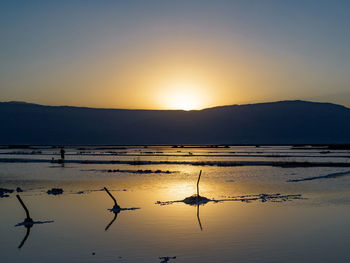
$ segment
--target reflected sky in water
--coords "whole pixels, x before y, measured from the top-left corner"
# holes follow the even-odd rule
[[[152,165],[148,166],[69,164],[62,167],[48,163],[0,163],[0,187],[14,189],[18,186],[26,191],[20,194],[34,221],[54,220],[54,223],[33,225],[22,249],[17,249],[26,234],[26,227],[13,227],[24,220],[25,214],[13,192],[6,198],[0,198],[0,234],[1,262],[161,262],[160,257],[173,257],[168,262],[348,262],[350,258],[347,248],[350,240],[349,222],[350,218],[350,177],[344,177],[292,183],[289,179],[302,178],[346,171],[346,168],[297,168],[289,169],[274,167],[199,167],[184,165]],[[213,199],[222,199],[234,196],[266,193],[301,194],[304,199],[280,202],[240,201],[209,203],[198,207],[179,203],[158,206],[157,201],[181,200],[195,193],[199,169],[203,170],[200,186],[200,194]],[[99,171],[108,169],[124,169],[133,170],[144,169],[177,171],[171,174],[137,174]],[[115,204],[105,191],[99,191],[106,185],[122,208],[141,207],[137,210],[120,211],[116,214],[108,210]],[[46,194],[47,190],[54,187],[64,188],[63,194],[55,196]]]

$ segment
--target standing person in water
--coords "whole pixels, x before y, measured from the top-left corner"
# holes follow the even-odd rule
[[[64,160],[65,156],[65,149],[64,151],[63,146],[60,151],[61,159]]]

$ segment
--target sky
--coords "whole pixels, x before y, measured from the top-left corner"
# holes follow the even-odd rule
[[[200,0],[94,1],[87,0],[83,1],[34,1],[0,0],[0,101],[23,101],[48,105],[64,105],[111,108],[146,109],[200,109],[214,106],[298,99],[329,102],[350,106],[350,1],[299,0],[269,1]]]

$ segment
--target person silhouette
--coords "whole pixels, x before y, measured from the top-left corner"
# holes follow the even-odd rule
[[[60,151],[61,157],[61,159],[64,160],[65,156],[65,151],[62,147]]]

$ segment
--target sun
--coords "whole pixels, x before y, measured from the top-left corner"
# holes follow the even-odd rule
[[[203,91],[200,86],[193,83],[187,82],[176,82],[163,88],[161,94],[161,103],[163,108],[177,110],[184,110],[186,111],[197,110],[204,106]]]
[[[195,95],[190,92],[186,91],[180,91],[177,93],[175,92],[170,99],[171,99],[170,104],[170,108],[183,110],[188,111],[196,109],[199,107],[199,102]]]

